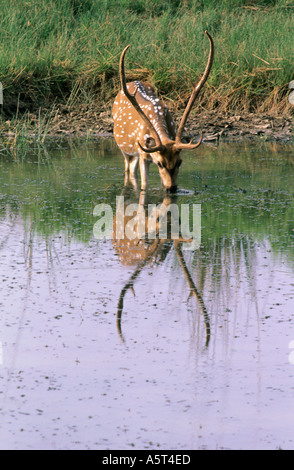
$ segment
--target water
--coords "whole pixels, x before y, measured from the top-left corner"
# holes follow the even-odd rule
[[[196,155],[192,152],[185,154],[179,177],[180,192],[174,202],[178,204],[201,204],[201,246],[192,252],[169,240],[152,253],[146,245],[138,245],[136,255],[131,257],[129,247],[94,238],[93,229],[96,220],[93,211],[97,204],[108,203],[115,213],[116,196],[124,195],[126,201],[138,202],[140,193],[123,189],[123,160],[112,141],[104,140],[98,143],[58,150],[51,149],[24,162],[0,161],[0,204],[1,294],[0,367],[1,449],[280,449],[294,449],[294,217],[293,197],[294,147],[274,144],[222,144],[217,147],[203,145]],[[155,165],[151,173],[149,197],[156,205],[164,199]]]

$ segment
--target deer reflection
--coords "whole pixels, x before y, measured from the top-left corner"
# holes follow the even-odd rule
[[[169,210],[171,203],[176,201],[176,196],[164,196],[161,200],[161,204],[156,205],[157,209],[153,218],[147,209],[148,196],[145,191],[139,192],[134,184],[132,189],[126,185],[121,195],[123,196],[121,204],[117,208],[113,221],[113,246],[122,264],[136,266],[136,269],[124,286],[120,293],[117,308],[117,326],[120,337],[124,342],[124,337],[122,331],[122,318],[126,293],[130,290],[134,293],[134,285],[136,280],[146,265],[163,262],[172,248],[174,249],[188,285],[190,292],[188,299],[193,296],[200,307],[203,315],[206,332],[206,340],[205,345],[208,346],[210,339],[210,325],[209,316],[202,297],[194,282],[186,264],[182,249],[183,244],[192,241],[189,239],[180,237],[173,226],[173,222]],[[131,195],[134,199],[134,193],[139,202],[130,209]],[[130,223],[131,225],[131,238],[130,235]],[[163,223],[166,224],[163,231]],[[132,212],[135,207],[136,210]]]

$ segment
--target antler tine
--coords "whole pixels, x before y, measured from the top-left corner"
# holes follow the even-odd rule
[[[192,139],[190,142],[191,143],[183,144],[185,143],[176,144],[177,148],[177,149],[186,150],[191,150],[195,149],[201,145],[203,138],[203,132],[201,131],[200,137],[198,142],[195,144],[192,143]]]
[[[145,114],[139,105],[135,97],[138,89],[138,85],[136,88],[134,93],[132,94],[128,91],[125,74],[124,61],[126,53],[130,46],[129,44],[123,51],[121,55],[119,68],[121,84],[123,91],[128,99],[141,117],[151,130],[154,132],[155,136],[156,146],[149,149],[145,148],[138,142],[141,149],[145,152],[150,153],[162,150],[164,146],[163,146],[160,138],[156,130],[151,122]]]
[[[178,128],[176,136],[176,144],[177,148],[182,149],[186,148],[187,149],[192,149],[191,143],[186,145],[181,143],[181,139],[184,128],[189,115],[193,105],[208,77],[212,66],[214,54],[214,43],[212,38],[206,30],[205,33],[208,37],[210,42],[210,51],[207,64],[203,75],[198,83],[194,88],[187,105]],[[198,146],[201,144],[202,137],[199,142],[195,145]]]
[[[164,147],[161,143],[157,146],[149,148],[146,148],[141,145],[139,141],[138,142],[138,143],[141,149],[146,153],[153,153],[158,151],[162,151]]]

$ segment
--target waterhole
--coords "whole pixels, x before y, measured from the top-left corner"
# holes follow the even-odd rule
[[[179,241],[169,238],[160,242],[144,240],[122,243],[109,237],[98,240],[93,231],[97,218],[93,211],[98,204],[105,204],[112,208],[115,218],[117,197],[123,195],[125,202],[138,203],[142,194],[133,186],[124,187],[123,159],[112,140],[106,140],[33,153],[23,161],[13,161],[3,158],[0,162],[0,288],[0,375],[1,449],[159,449],[291,449],[294,445],[294,189],[294,154],[292,146],[272,143],[203,145],[195,152],[184,153],[179,178],[179,193],[172,198],[175,205],[201,206],[201,240],[195,249],[187,250]],[[157,205],[165,199],[157,169],[153,164],[147,200]]]

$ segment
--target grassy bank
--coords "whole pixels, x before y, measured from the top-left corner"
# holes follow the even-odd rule
[[[2,119],[11,118],[53,106],[64,105],[71,108],[80,104],[110,103],[118,89],[118,62],[121,51],[126,44],[131,44],[127,62],[128,78],[148,78],[175,107],[183,105],[191,90],[191,82],[198,78],[205,66],[208,52],[208,42],[203,33],[206,28],[214,37],[216,49],[214,66],[199,105],[208,109],[258,111],[281,111],[287,107],[287,89],[289,81],[294,78],[294,0],[221,0],[75,0],[2,0],[0,24],[0,80],[3,84],[4,100]]]

